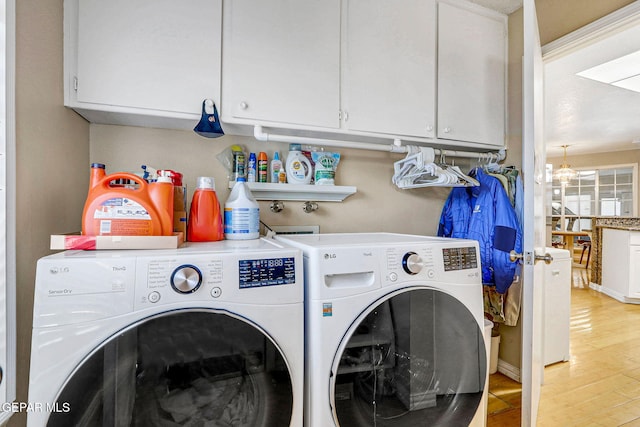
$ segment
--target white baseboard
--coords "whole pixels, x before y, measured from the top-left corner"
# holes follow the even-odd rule
[[[520,368],[514,366],[508,363],[501,359],[499,359],[497,368],[499,372],[515,381],[521,383]]]

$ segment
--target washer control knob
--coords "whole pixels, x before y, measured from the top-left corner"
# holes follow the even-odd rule
[[[422,259],[414,252],[409,252],[404,255],[402,265],[406,273],[413,275],[418,274],[422,270],[423,266]]]
[[[202,274],[196,266],[188,264],[187,265],[183,265],[175,269],[171,276],[170,284],[175,291],[182,294],[187,294],[195,292],[200,286],[202,282]]]

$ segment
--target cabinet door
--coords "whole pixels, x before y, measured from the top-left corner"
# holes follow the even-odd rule
[[[229,0],[224,2],[223,55],[223,120],[234,122],[245,120],[263,122],[274,122],[335,128],[339,126],[339,63],[340,41],[340,0],[276,0],[267,2],[244,0]]]
[[[634,276],[636,268],[634,262],[640,262],[640,258],[636,259],[630,258],[636,256],[629,243],[629,231],[625,230],[612,229],[604,228],[602,232],[602,268],[601,289],[603,293],[623,302],[630,294],[630,278]]]
[[[199,118],[203,99],[212,98],[219,102],[220,80],[222,0],[187,0],[179,2],[171,0],[142,0],[133,2],[125,0],[67,0],[65,4],[69,27],[76,37],[74,46],[64,47],[75,51],[74,65],[70,85],[75,92],[72,96],[71,106],[83,108],[116,110],[122,108],[134,113],[163,115],[188,114]]]
[[[346,7],[345,20],[345,43],[343,81],[343,107],[346,127],[350,130],[366,131],[425,137],[435,137],[435,77],[436,19],[435,0],[400,0],[392,2],[381,0],[349,0]]]
[[[438,94],[437,133],[439,138],[502,146],[505,142],[506,44],[506,17],[497,13],[479,8],[439,2],[438,7]]]
[[[629,284],[627,297],[636,299],[640,298],[640,245],[630,245],[629,248],[629,273],[628,278]],[[636,233],[631,232],[632,235]]]

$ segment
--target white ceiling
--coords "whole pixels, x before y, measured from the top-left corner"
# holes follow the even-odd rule
[[[470,0],[472,2],[508,15],[512,13],[518,9],[522,7],[522,0]]]
[[[603,83],[583,77],[576,76],[577,73],[603,63],[637,51],[640,47],[640,24],[618,31],[614,34],[594,42],[557,59],[545,62],[544,80],[545,84],[545,137],[548,155],[553,157],[562,155],[562,145],[568,145],[567,155],[640,149],[640,143],[632,143],[633,139],[640,141],[640,93]]]

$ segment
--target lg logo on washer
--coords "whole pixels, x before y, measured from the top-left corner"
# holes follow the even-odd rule
[[[337,255],[335,253],[329,254],[330,253],[325,253],[324,255],[324,259],[328,260],[329,259],[333,259],[337,258]]]

